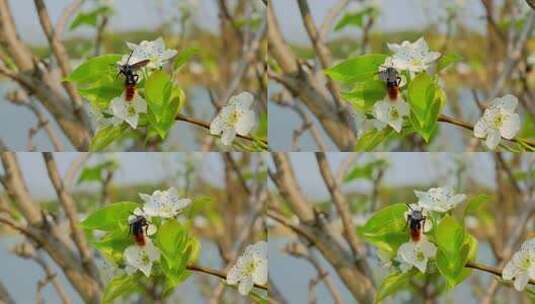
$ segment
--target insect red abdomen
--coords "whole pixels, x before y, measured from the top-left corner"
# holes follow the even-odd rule
[[[388,95],[390,99],[390,100],[394,101],[397,100],[399,92],[399,87],[397,86],[388,86]]]
[[[125,100],[127,101],[131,101],[133,98],[135,94],[135,85],[133,84],[128,84],[127,86],[126,84]]]
[[[142,246],[146,245],[145,244],[145,239],[143,233],[143,232],[139,233],[134,234],[134,238],[137,245]]]
[[[411,229],[410,232],[410,234],[412,241],[416,242],[420,240],[421,236],[421,230],[419,229]]]

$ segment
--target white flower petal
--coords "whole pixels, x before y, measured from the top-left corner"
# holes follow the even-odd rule
[[[251,277],[246,277],[240,281],[238,289],[240,294],[243,295],[248,295],[248,294],[253,287],[254,285],[253,281]]]
[[[256,122],[255,118],[255,114],[254,111],[246,111],[240,118],[237,123],[235,128],[237,133],[241,135],[247,135],[254,127]]]
[[[234,129],[230,128],[224,128],[223,131],[221,138],[221,143],[222,141],[223,145],[231,145],[236,136],[236,132]]]
[[[524,289],[527,284],[529,280],[529,276],[527,272],[524,271],[516,275],[514,282],[514,286],[516,290],[521,291]]]
[[[146,232],[148,236],[150,236],[154,235],[157,231],[157,227],[155,225],[151,224],[147,227],[147,228]]]
[[[507,139],[511,139],[517,134],[520,129],[520,118],[518,114],[514,113],[513,114],[505,116],[500,131],[501,136]]]
[[[487,147],[491,150],[495,150],[501,140],[501,138],[500,134],[497,130],[493,129],[490,129],[488,132],[485,143]]]

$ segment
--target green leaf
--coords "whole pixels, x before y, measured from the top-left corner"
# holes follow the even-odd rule
[[[116,298],[127,295],[139,291],[141,287],[138,282],[135,276],[129,275],[123,275],[113,278],[106,286],[104,292],[103,299],[103,303],[113,303]]]
[[[379,302],[388,296],[392,295],[401,290],[405,288],[409,285],[410,278],[414,275],[415,272],[413,268],[411,271],[404,272],[393,272],[388,274],[383,281],[379,287],[377,293],[375,302],[377,303]]]
[[[176,114],[179,110],[184,99],[184,93],[180,88],[174,85],[169,75],[162,71],[156,71],[151,74],[145,85],[145,94],[147,99],[149,110],[149,120],[162,139],[166,137],[169,130],[174,124]]]
[[[465,228],[457,222],[454,217],[447,215],[439,222],[438,226],[434,231],[435,241],[438,249],[436,257],[436,263],[440,272],[445,278],[450,288],[458,284],[468,256],[470,249],[469,245],[465,245]]]
[[[105,148],[113,142],[123,137],[128,134],[129,130],[129,126],[124,123],[116,126],[110,125],[99,130],[92,139],[90,146],[90,151],[99,151]]]
[[[384,82],[380,80],[375,80],[371,79],[366,81],[356,83],[351,91],[341,93],[342,98],[352,103],[354,107],[362,111],[366,111],[370,110],[377,101],[381,100],[385,97],[386,93],[386,87]]]
[[[351,182],[360,179],[371,179],[376,169],[383,168],[386,164],[386,160],[381,159],[377,159],[360,166],[358,165],[354,166],[344,178],[344,183]]]
[[[133,241],[132,237],[127,229],[126,220],[121,228],[121,229],[114,230],[104,236],[100,239],[91,243],[95,248],[99,250],[101,254],[114,263],[118,264],[122,262],[124,257],[123,256],[124,251],[127,247],[132,245],[134,241]]]
[[[379,66],[383,64],[388,55],[384,54],[366,54],[343,61],[325,71],[326,74],[333,79],[345,83],[351,83],[359,81],[369,80],[378,74]]]
[[[339,31],[347,27],[351,26],[359,28],[363,27],[364,18],[367,16],[375,16],[378,12],[376,8],[372,7],[367,7],[363,9],[356,12],[351,12],[344,14],[342,18],[337,22],[335,26],[334,31]]]
[[[115,79],[117,72],[116,63],[121,59],[122,55],[116,54],[107,54],[101,56],[90,58],[75,69],[66,79],[68,81],[74,82],[78,84],[88,84],[93,85],[97,83],[102,83],[105,79],[107,83]]]
[[[174,70],[177,71],[181,69],[184,64],[191,60],[192,57],[197,55],[200,51],[200,48],[196,47],[190,47],[180,51],[176,57],[174,65]]]
[[[80,12],[75,18],[69,26],[69,30],[73,30],[77,28],[82,25],[88,25],[94,27],[96,26],[97,22],[99,16],[103,16],[111,14],[114,11],[108,6],[101,6],[95,9],[88,12]]]
[[[113,171],[117,169],[118,165],[115,161],[111,160],[92,166],[85,166],[78,179],[77,183],[97,181],[101,181],[102,177],[102,171],[106,170]]]
[[[460,55],[455,53],[449,53],[442,56],[441,57],[438,61],[437,66],[437,71],[439,72],[443,70],[453,64],[458,62],[462,60],[464,58]]]
[[[127,221],[128,217],[132,213],[134,209],[140,206],[138,203],[126,201],[111,204],[97,210],[91,214],[83,221],[80,224],[81,227],[88,230],[98,230],[109,231],[121,228],[128,225]]]
[[[393,134],[394,130],[391,128],[384,128],[383,130],[379,130],[373,129],[363,134],[358,140],[355,147],[355,151],[371,151],[377,146],[383,142],[389,137]]]
[[[124,89],[124,88],[119,79],[117,81],[109,83],[98,83],[97,85],[85,88],[78,88],[80,95],[89,101],[92,105],[92,106],[101,111],[107,109],[111,100],[116,97],[121,95]]]
[[[411,109],[412,124],[417,132],[428,142],[436,127],[436,123],[441,110],[445,102],[446,98],[445,94],[442,89],[438,86],[433,78],[424,72],[417,75],[409,84],[408,90],[409,102]]]
[[[393,204],[379,210],[369,219],[365,225],[357,228],[357,232],[368,241],[376,246],[388,256],[391,257],[395,256],[400,245],[408,241],[408,235],[405,216],[405,213],[408,209],[406,205],[400,203],[398,204]]]
[[[166,222],[161,226],[159,228],[156,241],[164,257],[166,262],[170,269],[179,270],[183,270],[189,261],[192,254],[196,251],[195,246],[196,240],[190,237],[187,229],[176,220],[171,220]]]
[[[464,213],[465,217],[467,215],[471,215],[476,214],[479,209],[485,204],[490,201],[491,197],[490,195],[486,194],[480,194],[469,199],[466,206]]]

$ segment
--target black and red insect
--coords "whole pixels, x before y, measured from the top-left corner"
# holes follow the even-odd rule
[[[423,211],[422,209],[418,210],[411,208],[411,206],[407,204],[408,207],[410,212],[408,213],[407,218],[407,223],[409,227],[410,235],[412,241],[416,242],[420,240],[423,233],[426,219],[426,216],[423,215]]]
[[[139,75],[135,71],[141,68],[148,64],[151,61],[148,59],[142,60],[138,62],[133,64],[128,64],[133,54],[133,50],[129,56],[125,64],[117,66],[119,71],[117,75],[124,75],[125,79],[125,101],[131,101],[135,94],[135,87],[139,79]]]
[[[130,234],[132,234],[137,245],[142,246],[144,246],[146,242],[145,241],[145,235],[147,235],[148,237],[147,231],[147,227],[148,229],[150,223],[149,222],[144,216],[140,215],[136,215],[130,220],[129,221],[130,228],[129,230]]]
[[[379,75],[380,79],[386,82],[387,90],[390,100],[394,101],[398,99],[398,96],[400,92],[400,88],[399,88],[401,81],[401,76],[400,78],[399,73],[395,68],[391,67],[388,67],[384,70],[379,72]]]

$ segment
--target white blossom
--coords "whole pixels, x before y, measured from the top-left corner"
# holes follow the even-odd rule
[[[248,134],[254,127],[256,123],[255,118],[255,112],[251,108],[254,101],[254,96],[248,92],[243,92],[238,95],[231,97],[229,103],[219,112],[210,125],[210,133],[213,135],[221,135],[221,142],[225,145],[230,145],[233,141],[237,133],[238,134],[243,136]]]
[[[247,246],[243,254],[238,259],[235,265],[233,265],[227,275],[227,283],[230,285],[238,285],[239,294],[247,295],[255,284],[266,284],[268,280],[268,267],[267,248],[267,244],[264,240],[251,245]]]
[[[151,195],[140,193],[139,195],[144,202],[143,208],[143,212],[148,216],[156,216],[164,218],[170,218],[174,217],[179,214],[182,210],[191,204],[191,200],[186,198],[184,199],[179,199],[177,191],[174,187],[172,187],[165,191],[156,190]]]
[[[516,290],[521,291],[524,289],[530,279],[535,280],[535,238],[527,241],[522,245],[520,250],[515,253],[510,261],[506,265],[503,271],[502,276],[503,280],[514,280],[514,286]]]
[[[129,124],[133,129],[137,128],[139,117],[141,113],[147,113],[147,104],[145,100],[138,94],[134,94],[133,100],[129,101],[125,101],[125,91],[119,96],[114,98],[110,103],[109,110],[114,117]],[[115,123],[117,121],[112,121]]]
[[[374,105],[373,113],[375,117],[379,123],[376,122],[376,127],[380,129],[387,125],[391,126],[398,134],[402,130],[403,118],[409,116],[410,110],[409,106],[399,95],[397,101],[390,101],[389,99],[385,99],[377,102]]]
[[[149,63],[145,66],[150,69],[157,69],[162,67],[166,61],[172,58],[177,54],[176,50],[169,49],[165,49],[165,45],[163,39],[160,37],[153,41],[147,41],[145,40],[138,44],[127,42],[127,46],[132,50],[131,57],[128,63],[130,64],[134,64],[143,60],[149,59]],[[127,61],[130,54],[126,54],[128,55],[124,55],[118,63],[120,65],[124,65]]]
[[[416,42],[412,43],[408,41],[404,41],[400,44],[387,44],[388,48],[394,53],[390,59],[392,66],[398,70],[407,70],[412,74],[426,70],[432,62],[438,59],[442,55],[438,52],[434,52],[430,51],[428,45],[422,36]]]
[[[455,194],[451,188],[447,187],[444,188],[440,187],[436,188],[432,188],[425,192],[417,191],[413,191],[419,200],[418,202],[418,206],[428,211],[446,212],[453,208],[466,199],[466,194]]]
[[[148,238],[144,246],[133,245],[126,248],[123,254],[125,262],[127,265],[126,271],[130,274],[138,270],[139,270],[145,274],[145,276],[149,277],[152,269],[153,262],[160,260],[160,252],[157,247],[156,248]]]
[[[494,99],[491,103],[490,107],[486,109],[482,117],[476,124],[474,128],[474,136],[480,138],[486,138],[485,144],[489,149],[494,150],[498,145],[502,137],[508,139],[512,139],[517,134],[520,129],[520,117],[515,111],[519,100],[514,95],[506,95],[502,97]]]
[[[396,259],[400,262],[400,268],[403,273],[409,270],[413,267],[415,267],[423,273],[425,273],[427,266],[428,260],[436,255],[437,249],[435,245],[430,242],[425,238],[423,238],[417,242],[410,241],[401,245],[398,250]]]

